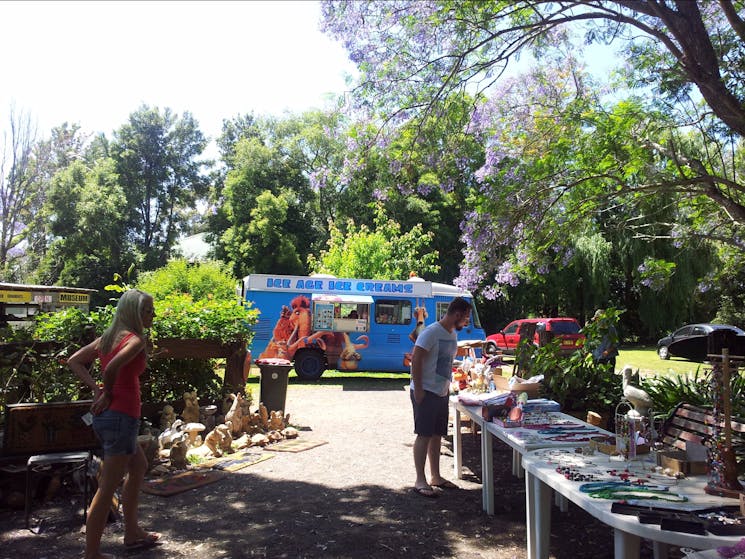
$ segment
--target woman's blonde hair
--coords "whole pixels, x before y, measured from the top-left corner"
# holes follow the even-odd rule
[[[111,324],[104,332],[101,337],[100,354],[108,354],[112,349],[118,335],[123,331],[130,331],[142,336],[144,328],[142,318],[143,309],[146,303],[152,300],[152,296],[145,292],[136,289],[132,289],[125,292],[118,301],[114,317]]]

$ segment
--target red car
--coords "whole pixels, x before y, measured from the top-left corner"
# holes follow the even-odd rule
[[[554,336],[561,340],[561,353],[570,353],[584,344],[585,335],[580,332],[581,327],[576,319],[567,317],[558,317],[556,318],[533,318],[516,320],[510,323],[502,330],[487,337],[484,346],[484,352],[490,356],[500,350],[506,354],[514,354],[518,344],[523,326],[528,324],[537,326],[534,336],[534,344],[539,345],[539,325],[543,324],[547,332],[553,332]]]

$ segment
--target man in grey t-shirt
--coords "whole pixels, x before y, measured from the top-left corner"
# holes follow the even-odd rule
[[[412,358],[410,392],[413,409],[416,438],[414,444],[414,460],[416,472],[415,492],[425,497],[433,498],[439,496],[434,488],[456,487],[453,483],[442,477],[439,470],[441,438],[447,435],[448,419],[448,397],[452,371],[452,363],[457,351],[457,332],[470,322],[471,304],[465,299],[457,297],[449,304],[447,312],[442,319],[424,329],[417,338]],[[425,472],[425,465],[428,458],[431,477],[428,483]]]

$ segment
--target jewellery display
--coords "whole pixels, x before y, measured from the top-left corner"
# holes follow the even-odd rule
[[[570,481],[603,481],[613,484],[627,484],[632,487],[645,486],[649,488],[666,491],[678,484],[678,477],[662,473],[662,468],[655,466],[650,467],[638,462],[629,463],[619,467],[604,467],[600,464],[590,459],[592,455],[587,454],[588,446],[573,451],[565,449],[543,449],[535,452],[548,464],[556,464],[556,471]],[[612,460],[604,455],[600,455],[602,460]]]
[[[716,507],[702,503],[699,509],[695,507],[699,499],[694,491],[701,491],[702,487],[681,482],[675,475],[665,473],[665,469],[648,461],[626,461],[619,457],[602,453],[584,454],[593,450],[586,448],[546,448],[534,451],[531,455],[550,467],[549,479],[541,477],[547,485],[568,496],[565,489],[582,492],[586,499],[610,501],[610,513],[636,516],[640,524],[656,524],[664,531],[673,531],[691,534],[724,536],[745,535],[745,515],[741,514],[739,505],[724,505]]]
[[[712,435],[705,443],[708,447],[709,482],[705,490],[709,494],[732,497],[738,497],[743,488],[737,477],[737,467],[734,449],[732,445],[730,377],[733,368],[736,373],[738,368],[732,367],[728,350],[724,348],[720,355],[708,355],[712,365],[711,372],[711,385],[714,421],[712,427]]]
[[[583,492],[594,498],[610,499],[615,500],[625,500],[632,498],[647,500],[661,500],[673,502],[688,502],[688,497],[671,492],[667,486],[645,485],[642,483],[632,483],[628,481],[604,481],[606,482],[588,483],[581,485],[579,489]]]

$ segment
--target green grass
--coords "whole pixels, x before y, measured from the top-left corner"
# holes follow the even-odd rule
[[[644,376],[653,375],[667,375],[678,374],[676,375],[692,374],[699,368],[703,369],[705,365],[673,357],[668,360],[664,360],[660,359],[656,352],[656,347],[637,347],[620,348],[616,364],[616,369],[619,370],[626,365],[631,365],[634,371],[639,370]]]
[[[293,369],[289,375],[289,383],[294,387],[334,386],[346,390],[385,390],[390,389],[401,390],[403,386],[409,383],[409,373],[367,372],[349,372],[333,370],[326,370],[318,381],[305,381],[298,378]],[[260,382],[259,366],[252,366],[250,375],[247,381],[247,385],[256,385],[256,391]]]
[[[384,389],[399,389],[409,382],[409,373],[363,372],[346,372],[334,370],[326,370],[319,381],[304,381],[298,378],[293,369],[289,376],[289,383],[296,387],[308,386],[312,387],[321,385],[328,386],[337,386],[347,390]],[[656,352],[656,348],[652,346],[633,346],[620,349],[615,369],[619,370],[628,364],[645,376],[660,375],[680,375],[693,374],[700,366],[702,370],[705,365],[677,358],[672,358],[666,361],[660,359]],[[258,387],[260,382],[259,367],[254,365],[249,376],[247,383]],[[510,374],[510,364],[503,366],[503,374]]]

